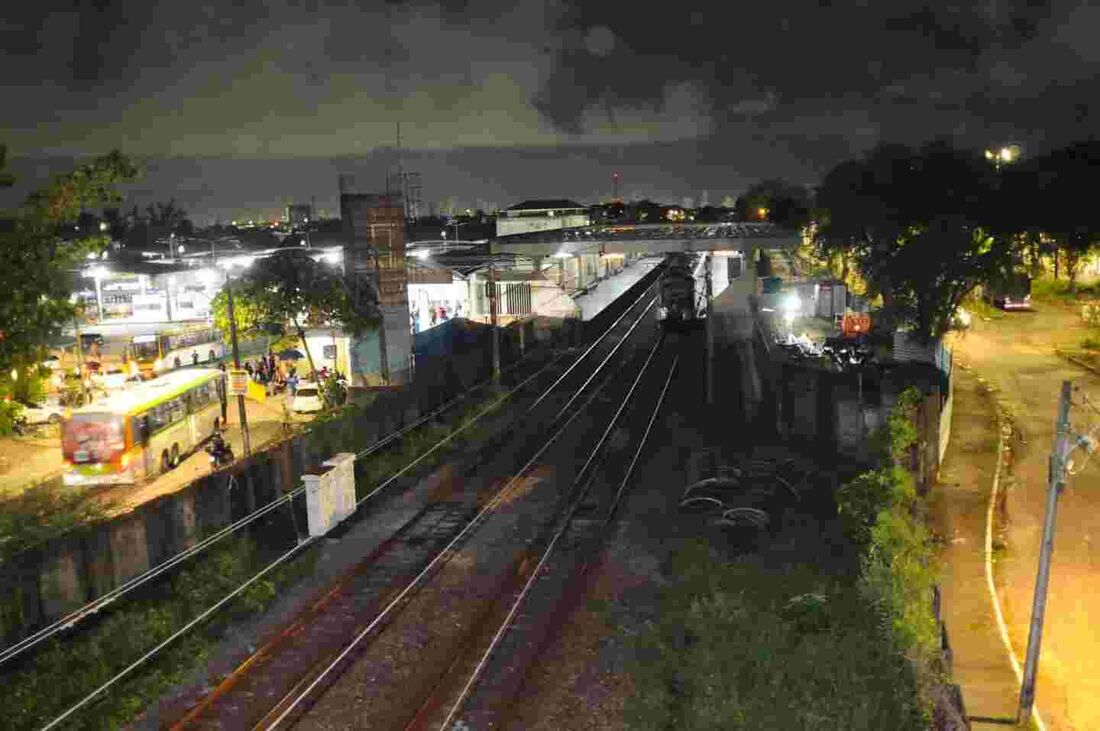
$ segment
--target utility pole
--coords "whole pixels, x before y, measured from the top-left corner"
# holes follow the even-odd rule
[[[1058,497],[1065,485],[1068,453],[1071,449],[1069,415],[1071,391],[1071,382],[1063,381],[1056,425],[1056,439],[1049,463],[1047,504],[1032,611],[1025,665],[1020,694],[1017,723],[1025,722],[1030,718],[1034,702],[1037,668],[1040,652],[1054,536]]]
[[[379,312],[380,316],[379,327],[380,372],[384,385],[391,385],[391,376],[389,364],[384,305],[382,290],[381,270],[377,247],[373,242],[374,237],[372,232],[370,250],[373,259],[376,289],[379,301]],[[386,230],[389,247],[392,253],[392,223],[386,223]]]
[[[708,251],[705,255],[705,283],[706,313],[705,330],[707,363],[706,368],[706,402],[708,406],[713,406],[714,359],[712,310],[712,263],[713,253]]]
[[[83,351],[82,338],[78,316],[74,316],[75,348],[75,352],[77,363],[77,373],[79,377],[81,404],[86,400],[87,394],[87,390],[85,382],[85,367]]]
[[[231,278],[227,275],[226,282],[227,305],[230,327],[232,350],[235,369],[240,370],[238,341]],[[247,458],[250,453],[250,438],[247,420],[245,398],[242,394],[238,396],[239,415],[241,423],[244,454]]]
[[[499,383],[500,375],[500,354],[498,324],[497,290],[494,265],[491,251],[490,254],[487,287],[488,291],[490,311],[490,319],[492,331],[492,376],[495,383]]]

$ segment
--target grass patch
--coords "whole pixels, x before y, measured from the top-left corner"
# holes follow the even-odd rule
[[[972,316],[985,320],[996,320],[1006,317],[1006,313],[990,304],[980,297],[976,296],[971,296],[965,300],[963,307],[970,312]]]
[[[1085,350],[1094,351],[1100,351],[1100,334],[1096,335],[1091,335],[1087,336],[1081,340],[1080,347]]]
[[[1096,281],[1086,284],[1078,283],[1076,294],[1071,293],[1068,280],[1064,279],[1055,280],[1051,277],[1043,277],[1033,280],[1031,293],[1034,300],[1053,300],[1071,302],[1079,298],[1085,298],[1100,297],[1100,281]]]
[[[33,658],[0,682],[0,707],[4,708],[6,729],[38,729],[170,635],[261,569],[264,562],[247,536],[229,539],[207,552],[201,562],[190,565],[150,597],[124,603],[83,632],[67,640],[52,639]],[[317,554],[310,550],[256,582],[205,625],[182,638],[65,722],[65,728],[88,730],[121,728],[208,658],[229,624],[235,620],[261,612],[271,605],[281,589],[313,570]]]
[[[638,731],[664,729],[852,729],[912,731],[926,728],[926,718],[917,700],[916,677],[875,607],[862,600],[850,583],[829,579],[804,566],[781,574],[770,573],[747,563],[729,564],[714,560],[704,543],[695,541],[674,559],[677,581],[662,593],[659,622],[635,642],[638,659],[631,668],[636,690],[623,709],[626,728]]]
[[[936,546],[926,526],[923,501],[917,496],[910,474],[902,467],[919,435],[914,425],[921,394],[912,388],[904,392],[874,443],[879,467],[860,475],[837,490],[836,503],[848,537],[860,550],[859,572],[852,576],[831,579],[804,565],[777,575],[746,563],[724,564],[713,559],[705,543],[693,544],[676,558],[673,569],[677,580],[662,596],[660,621],[641,636],[634,675],[636,692],[626,705],[625,718],[629,729],[926,729],[943,697],[944,670],[938,624],[931,605],[937,572]]]
[[[0,501],[0,565],[21,552],[77,527],[103,519],[107,516],[109,507],[83,493],[60,491],[43,486],[26,490],[19,496]]]

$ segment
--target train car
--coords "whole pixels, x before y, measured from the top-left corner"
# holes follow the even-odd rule
[[[660,280],[657,315],[658,321],[667,329],[682,329],[696,323],[699,318],[696,305],[695,284],[691,256],[684,254],[673,254],[666,259],[666,270]]]

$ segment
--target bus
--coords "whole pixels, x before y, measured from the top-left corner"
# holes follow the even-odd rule
[[[185,366],[195,366],[201,363],[210,364],[225,356],[225,348],[218,331],[211,327],[194,327],[162,331],[151,334],[137,335],[131,338],[127,353],[131,373],[140,373],[147,378]]]
[[[132,385],[92,404],[68,412],[61,421],[61,438],[65,469],[62,482],[68,486],[134,484],[148,477],[170,471],[199,446],[224,422],[226,405],[225,377],[222,371],[214,369],[186,369],[173,372],[153,380]]]

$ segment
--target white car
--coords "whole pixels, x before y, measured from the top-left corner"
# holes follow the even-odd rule
[[[26,419],[28,424],[32,425],[39,424],[55,424],[60,423],[65,411],[65,407],[61,406],[59,402],[55,399],[48,399],[40,403],[20,402],[23,407],[23,415]]]
[[[319,392],[318,385],[309,382],[298,387],[291,400],[291,410],[295,412],[302,413],[318,412],[324,408],[324,404]]]

